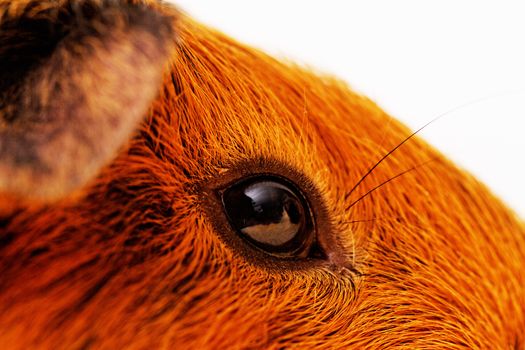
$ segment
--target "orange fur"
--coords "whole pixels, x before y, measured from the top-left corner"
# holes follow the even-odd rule
[[[78,197],[44,205],[25,205],[0,219],[0,349],[89,349],[206,349],[296,348],[365,349],[525,349],[525,229],[522,221],[473,177],[458,168],[416,136],[407,141],[350,192],[372,165],[411,134],[406,127],[394,121],[370,100],[353,92],[342,82],[275,59],[239,43],[180,14],[175,28],[179,39],[159,93],[137,135]],[[229,245],[217,230],[206,204],[209,188],[220,178],[234,177],[244,163],[243,173],[256,169],[299,174],[317,191],[328,219],[326,230],[317,234],[331,238],[334,246],[324,248],[338,254],[338,261],[291,267],[276,260],[272,266],[261,265]],[[369,190],[413,167],[417,167],[362,198]],[[158,6],[157,11],[175,13],[171,8]]]

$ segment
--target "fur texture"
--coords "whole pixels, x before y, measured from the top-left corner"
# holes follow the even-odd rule
[[[199,24],[167,7],[147,2],[146,7],[172,19],[178,41],[158,93],[135,136],[129,139],[123,151],[107,150],[116,158],[100,168],[81,193],[44,204],[5,198],[1,206],[7,209],[0,222],[0,348],[5,349],[162,349],[285,349],[525,349],[525,229],[522,221],[470,175],[456,167],[416,136],[409,139],[360,181],[375,163],[412,133],[363,96],[354,93],[341,81],[278,61]],[[322,262],[282,261],[271,257],[265,263],[228,243],[216,227],[225,218],[207,208],[207,198],[215,183],[263,170],[281,174],[297,174],[297,184],[317,193],[313,198],[326,214],[322,228],[317,232],[330,258]],[[97,95],[85,78],[74,82],[77,89],[96,97],[103,107],[109,102]],[[16,15],[9,8],[18,1],[2,1],[1,24]],[[9,156],[1,155],[2,172],[12,170]],[[62,1],[39,1],[40,6],[64,6]],[[45,85],[38,85],[36,95],[46,94]],[[122,89],[128,89],[129,80],[122,80]],[[27,85],[21,94],[32,93]]]

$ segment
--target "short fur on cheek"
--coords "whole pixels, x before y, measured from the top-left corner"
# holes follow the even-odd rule
[[[0,347],[12,349],[39,348],[142,349],[146,348],[231,349],[257,348],[342,349],[503,349],[523,347],[525,323],[525,229],[522,222],[480,183],[458,168],[417,137],[410,139],[351,191],[377,160],[412,134],[406,127],[392,120],[371,101],[351,91],[343,82],[280,62],[182,16],[175,27],[179,41],[163,79],[158,98],[153,101],[137,134],[82,192],[82,197],[19,209],[0,219]],[[326,214],[326,223],[318,235],[330,238],[326,251],[337,255],[337,259],[311,264],[296,261],[296,268],[269,257],[261,264],[223,238],[215,223],[225,218],[206,207],[209,188],[215,183],[263,168],[284,175],[294,174],[306,189],[314,188]],[[370,190],[413,167],[417,167],[369,194]]]

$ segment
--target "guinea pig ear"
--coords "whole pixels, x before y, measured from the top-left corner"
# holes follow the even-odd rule
[[[63,197],[79,189],[98,174],[103,166],[116,156],[117,152],[130,139],[145,115],[161,84],[162,76],[174,44],[174,18],[159,12],[154,5],[147,5],[138,0],[119,1],[115,0],[17,0],[10,1],[0,0],[0,196],[31,200],[52,201]]]

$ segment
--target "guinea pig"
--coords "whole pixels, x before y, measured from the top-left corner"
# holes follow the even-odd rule
[[[458,167],[367,98],[350,90],[344,82],[273,58],[198,23],[168,4],[151,0],[0,0],[0,349],[525,349],[525,223],[481,183]]]

